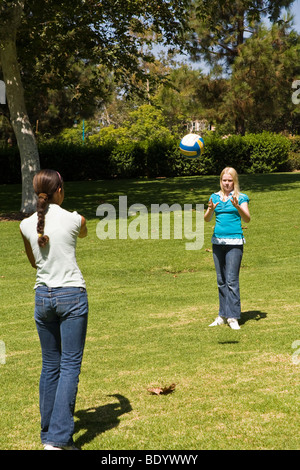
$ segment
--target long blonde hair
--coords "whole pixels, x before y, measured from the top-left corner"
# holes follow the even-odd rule
[[[220,182],[221,192],[223,197],[225,196],[224,189],[222,183],[222,179],[224,174],[228,174],[232,177],[234,184],[234,188],[233,192],[234,196],[238,197],[240,192],[239,182],[238,175],[235,169],[231,167],[227,167],[223,169],[220,175]]]

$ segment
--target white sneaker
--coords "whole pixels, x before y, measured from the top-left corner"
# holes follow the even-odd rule
[[[227,322],[230,327],[231,328],[235,330],[239,330],[240,328],[239,324],[238,323],[237,319],[233,318],[228,318]]]
[[[75,445],[69,446],[59,447],[53,446],[49,444],[45,444],[44,446],[44,450],[80,450],[74,446]]]
[[[49,444],[45,444],[44,446],[44,450],[64,450],[60,447],[56,447]]]
[[[219,316],[215,319],[215,321],[209,325],[210,327],[214,326],[218,326],[226,324],[227,320],[225,317]]]

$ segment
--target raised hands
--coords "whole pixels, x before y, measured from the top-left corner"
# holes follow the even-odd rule
[[[233,195],[232,198],[231,200],[230,198],[230,200],[235,208],[238,209],[239,206],[238,199],[237,197]]]
[[[214,204],[211,198],[209,201],[207,210],[204,216],[204,220],[208,222],[210,221],[213,215],[213,213],[215,209],[219,203],[220,202],[218,202]]]
[[[213,212],[218,204],[220,203],[218,202],[214,204],[212,200],[213,199],[210,199],[208,205],[208,210],[211,212]]]

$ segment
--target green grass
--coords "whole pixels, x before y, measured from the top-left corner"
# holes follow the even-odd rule
[[[218,313],[218,297],[210,241],[213,223],[205,224],[205,243],[200,251],[186,251],[183,240],[99,240],[96,235],[96,207],[104,201],[117,206],[119,195],[128,195],[128,205],[138,202],[150,207],[150,203],[206,203],[210,194],[218,188],[218,176],[152,180],[106,181],[66,183],[64,208],[77,211],[88,217],[89,237],[78,241],[77,259],[87,283],[90,308],[88,332],[76,407],[76,425],[75,442],[83,449],[181,449],[299,449],[299,366],[294,359],[298,353],[291,345],[300,338],[299,309],[299,196],[300,174],[241,175],[241,189],[250,196],[251,221],[245,230],[246,243],[240,278],[242,306],[241,330],[234,331],[227,327],[207,328]],[[33,318],[35,272],[27,262],[19,233],[19,222],[0,222],[0,284],[1,294],[0,317],[0,339],[6,346],[6,364],[0,364],[0,449],[40,449],[39,430],[38,386],[41,364],[40,348]],[[18,211],[20,202],[20,186],[0,186],[1,212]],[[168,385],[175,382],[177,387],[172,395],[154,396],[147,392],[147,387]]]

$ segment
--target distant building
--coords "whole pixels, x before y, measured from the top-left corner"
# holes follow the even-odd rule
[[[204,131],[209,131],[207,130],[214,131],[215,131],[215,126],[211,125],[207,120],[203,119],[201,120],[197,120],[191,121],[186,124],[187,130],[190,133],[201,133]]]

